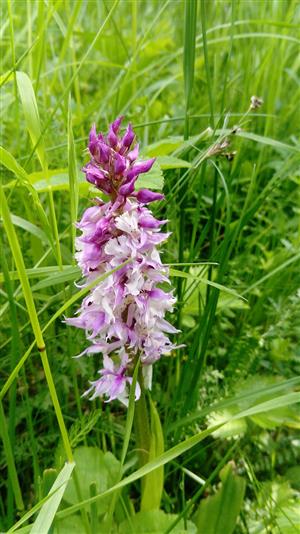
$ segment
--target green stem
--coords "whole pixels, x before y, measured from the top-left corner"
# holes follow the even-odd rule
[[[192,93],[194,78],[195,61],[196,39],[197,6],[197,0],[185,0],[184,5],[184,38],[183,61],[184,87],[185,97],[185,112],[184,135],[184,139],[189,139],[189,113]]]
[[[135,409],[134,418],[134,422],[136,441],[136,446],[138,450],[139,456],[140,468],[149,461],[150,437],[151,437],[150,430],[150,426],[144,386],[144,381],[142,373],[142,369],[140,367],[139,372],[139,376],[138,380],[141,388],[141,394],[140,399],[136,402]]]
[[[11,347],[10,368],[10,372],[12,372],[17,363],[18,355],[20,352],[20,338],[18,328],[17,312],[13,294],[13,288],[9,273],[9,269],[4,251],[4,244],[1,239],[0,256],[3,268],[4,282],[4,286],[7,292],[9,307],[11,322]],[[14,455],[15,439],[15,431],[16,397],[17,384],[15,379],[10,389],[9,396],[8,425],[8,433],[12,451]],[[12,485],[9,478],[7,509],[8,524],[11,525],[13,521],[14,509],[14,494]]]
[[[138,376],[140,369],[140,360],[138,359],[133,373],[132,382],[130,390],[128,407],[126,421],[125,432],[121,456],[118,476],[115,483],[121,481],[124,463],[126,458],[127,453],[133,425],[136,405],[135,398],[136,385]],[[115,492],[112,498],[108,513],[107,522],[107,530],[108,534],[110,534],[112,529],[113,516],[115,508],[117,501],[120,496],[120,492]]]
[[[24,505],[15,464],[12,450],[8,433],[6,421],[4,413],[3,408],[2,402],[0,400],[0,433],[3,441],[4,451],[7,463],[9,476],[12,486],[15,498],[16,505],[19,511],[24,510]]]
[[[2,213],[4,226],[20,280],[28,313],[38,349],[40,353],[43,366],[50,394],[53,403],[63,442],[67,458],[69,462],[73,462],[73,457],[68,435],[61,410],[56,391],[48,359],[42,331],[39,321],[30,285],[28,279],[25,266],[24,261],[19,243],[11,218],[9,209],[4,191],[0,189],[0,194]]]
[[[203,47],[205,67],[206,73],[208,93],[209,98],[210,114],[210,125],[213,130],[214,128],[214,109],[211,78],[210,71],[208,53],[207,39],[206,30],[206,5],[205,0],[201,0],[201,19],[202,31]]]
[[[86,533],[87,534],[92,534],[89,522],[87,511],[85,507],[83,507],[80,511],[84,529]],[[78,475],[75,467],[72,474],[75,487],[76,494],[79,501],[81,501],[83,497],[82,496]]]
[[[62,269],[62,258],[60,246],[58,229],[56,216],[54,202],[52,189],[49,186],[48,190],[49,200],[50,215],[50,219],[52,224],[52,228],[55,240],[57,261],[60,269],[61,271]]]

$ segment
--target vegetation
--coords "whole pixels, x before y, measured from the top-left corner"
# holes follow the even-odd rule
[[[299,205],[299,3],[293,0],[259,2],[187,0],[177,1],[9,0],[2,4],[2,74],[0,78],[2,112],[1,191],[1,393],[0,397],[1,471],[0,529],[6,532],[56,533],[117,533],[292,534],[299,531],[300,428],[299,407],[300,334]],[[99,369],[99,357],[72,359],[86,347],[85,334],[66,325],[63,318],[73,316],[87,289],[75,286],[81,275],[74,259],[76,223],[95,196],[95,189],[85,181],[81,168],[87,160],[87,137],[93,122],[101,132],[120,114],[132,123],[139,138],[142,157],[157,157],[154,168],[141,179],[140,186],[164,192],[166,201],[153,206],[155,216],[168,220],[167,228],[172,234],[162,249],[178,299],[175,312],[167,319],[180,330],[175,342],[185,346],[156,362],[151,396],[146,397],[152,436],[147,461],[140,463],[133,424],[135,407],[132,389],[128,409],[118,402],[91,401],[81,396]]]

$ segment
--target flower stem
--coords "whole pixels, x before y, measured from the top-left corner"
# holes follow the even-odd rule
[[[140,398],[136,403],[134,417],[134,422],[136,441],[136,446],[138,450],[140,467],[147,463],[149,459],[150,439],[151,438],[149,418],[144,385],[144,381],[142,371],[142,367],[139,370],[139,376],[138,380],[141,388],[141,394]]]

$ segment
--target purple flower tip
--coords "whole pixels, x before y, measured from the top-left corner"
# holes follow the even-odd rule
[[[136,160],[139,154],[139,144],[137,143],[133,149],[127,155],[128,160],[132,163],[133,162]]]
[[[116,175],[122,174],[125,171],[126,167],[126,159],[116,152],[115,155],[115,159],[114,168]]]
[[[150,170],[154,163],[156,158],[154,158],[135,164],[127,173],[127,178],[129,179],[133,178],[133,177],[143,173],[147,173]]]
[[[120,137],[119,132],[123,117],[119,116],[115,121],[110,124],[108,133],[106,137],[101,133],[97,134],[95,125],[92,126],[89,136],[89,141],[88,148],[92,157],[91,160],[83,169],[86,174],[86,180],[102,191],[110,196],[113,202],[117,202],[119,207],[124,203],[129,196],[135,196],[138,202],[147,203],[157,199],[164,198],[156,196],[152,198],[150,193],[151,200],[142,200],[143,194],[137,195],[134,190],[136,180],[139,174],[148,172],[154,164],[155,158],[138,162],[139,147],[138,142],[132,149],[132,145],[135,139],[135,134],[130,122],[123,137]]]
[[[111,125],[112,129],[115,134],[118,134],[120,127],[122,120],[123,122],[124,117],[123,116],[119,116]]]
[[[139,203],[146,204],[153,202],[154,201],[162,200],[164,199],[164,195],[160,193],[157,193],[147,189],[141,189],[135,195]]]
[[[123,147],[128,148],[130,147],[135,137],[135,136],[134,132],[130,123],[129,123],[125,134],[121,142]]]

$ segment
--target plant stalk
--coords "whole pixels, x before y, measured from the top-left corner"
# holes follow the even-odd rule
[[[59,401],[57,395],[47,355],[46,348],[41,327],[39,321],[31,289],[26,272],[24,261],[18,239],[11,218],[9,209],[4,191],[0,189],[1,200],[1,204],[3,220],[9,243],[21,284],[27,309],[38,350],[40,354],[49,390],[60,430],[66,456],[69,462],[73,462],[73,457],[68,435],[65,425]]]
[[[141,388],[141,395],[139,400],[135,403],[134,424],[136,440],[136,446],[138,450],[140,468],[149,461],[150,437],[151,439],[150,428],[148,410],[145,393],[144,382],[142,371],[142,367],[139,370],[139,376],[138,380]]]

